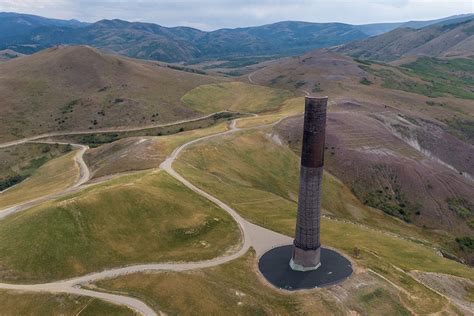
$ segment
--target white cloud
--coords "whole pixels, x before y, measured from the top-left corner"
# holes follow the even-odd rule
[[[358,24],[377,22],[418,20],[438,18],[461,13],[472,13],[474,9],[474,0],[323,0],[220,0],[114,0],[0,0],[0,11],[11,11],[35,14],[44,16],[68,19],[73,18],[91,22],[105,18],[109,19],[118,18],[133,21],[147,21],[169,26],[186,25],[208,30],[223,27],[232,27],[264,24],[284,20],[300,20],[318,22],[342,22]]]

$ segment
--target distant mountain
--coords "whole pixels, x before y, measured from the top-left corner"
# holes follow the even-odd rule
[[[474,16],[469,20],[453,24],[444,22],[420,29],[404,28],[399,28],[381,35],[343,45],[334,49],[337,52],[347,54],[357,58],[387,61],[395,60],[403,57],[415,55],[423,55],[437,57],[458,57],[474,55]]]
[[[132,57],[168,61],[187,61],[195,59],[205,59],[235,56],[274,55],[280,56],[285,55],[299,54],[312,49],[342,44],[350,41],[367,38],[366,34],[348,24],[336,23],[311,23],[290,21],[255,27],[231,29],[223,29],[211,32],[206,32],[187,27],[173,27],[169,28],[150,23],[129,22],[120,20],[103,20],[89,25],[57,25],[45,23],[25,28],[14,36],[0,38],[0,49],[12,49],[24,53],[29,53],[60,44],[87,44],[108,51]],[[15,26],[8,26],[12,19],[3,22],[7,29]]]
[[[207,32],[188,27],[165,27],[150,23],[129,22],[121,20],[102,20],[92,24],[88,24],[73,20],[68,21],[42,18],[37,16],[9,13],[0,13],[0,40],[0,50],[9,49],[25,54],[30,54],[49,47],[62,44],[77,45],[89,45],[109,52],[137,58],[172,62],[217,59],[246,56],[283,56],[298,55],[317,48],[329,47],[367,38],[371,35],[391,30],[399,24],[377,24],[356,26],[342,23],[314,23],[291,21],[280,22],[262,26],[231,29],[223,29]],[[441,20],[419,22],[407,22],[418,25],[440,22]],[[444,21],[449,21],[466,17],[458,16],[442,19]]]
[[[30,54],[51,46],[47,44],[42,44],[39,39],[32,39],[32,36],[41,29],[47,29],[53,32],[58,29],[69,28],[73,29],[83,27],[89,24],[75,20],[67,20],[51,19],[33,15],[8,12],[0,12],[0,50],[8,49],[12,49],[18,52],[26,54]]]
[[[393,30],[397,28],[411,28],[418,29],[432,25],[436,24],[441,25],[445,25],[463,22],[474,18],[474,14],[461,14],[439,19],[424,21],[394,22],[396,23],[380,23],[368,24],[356,26],[357,28],[366,34],[372,36],[379,35]]]
[[[204,53],[202,57],[219,57],[223,55],[229,56],[238,55],[293,55],[300,54],[312,49],[331,46],[349,42],[358,39],[367,38],[367,35],[356,29],[351,25],[340,23],[312,23],[291,21],[287,21],[262,26],[232,29],[223,29],[207,33],[201,38],[194,42],[200,51]]]
[[[264,26],[232,29],[223,29],[211,32],[204,32],[196,29],[185,27],[166,28],[155,24],[145,23],[134,23],[118,20],[103,20],[80,30],[81,35],[75,37],[80,39],[80,43],[89,44],[102,49],[132,57],[168,61],[187,61],[195,59],[208,59],[237,56],[274,55],[280,56],[298,54],[316,48],[336,45],[358,39],[366,38],[366,35],[347,24],[335,23],[320,24],[316,23],[294,22],[281,22]]]
[[[51,19],[33,15],[15,13],[7,12],[0,12],[0,30],[3,30],[0,33],[0,39],[9,38],[26,34],[32,30],[36,28],[45,26],[68,27],[81,27],[89,24],[75,20],[67,20]]]

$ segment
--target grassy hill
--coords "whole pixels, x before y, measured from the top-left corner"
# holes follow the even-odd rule
[[[142,126],[173,121],[195,116],[197,112],[187,108],[180,99],[186,92],[202,84],[222,82],[221,79],[174,69],[154,63],[137,61],[105,54],[89,47],[55,47],[30,56],[14,59],[0,65],[0,92],[3,97],[0,101],[0,141],[54,131],[85,130],[112,127]]]
[[[90,187],[86,190],[34,208],[23,213],[6,218],[0,222],[0,278],[5,281],[24,282],[35,282],[56,280],[125,265],[152,262],[194,261],[215,258],[240,242],[239,230],[236,223],[225,213],[212,203],[197,195],[163,172],[157,173],[143,173],[123,177],[98,185]]]

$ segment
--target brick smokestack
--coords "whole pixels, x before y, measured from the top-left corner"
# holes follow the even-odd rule
[[[320,232],[320,215],[325,141],[327,97],[305,97],[304,127],[303,142],[301,159],[300,184],[296,230],[293,249],[293,253],[290,265],[293,270],[300,271],[308,271],[317,269],[321,264],[320,259],[321,255]]]

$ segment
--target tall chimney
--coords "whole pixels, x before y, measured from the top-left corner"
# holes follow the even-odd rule
[[[327,101],[328,97],[311,97],[307,96],[305,100],[304,129],[301,159],[300,184],[296,230],[290,267],[296,271],[306,271],[315,270],[321,265],[320,222],[320,214],[324,155]]]

